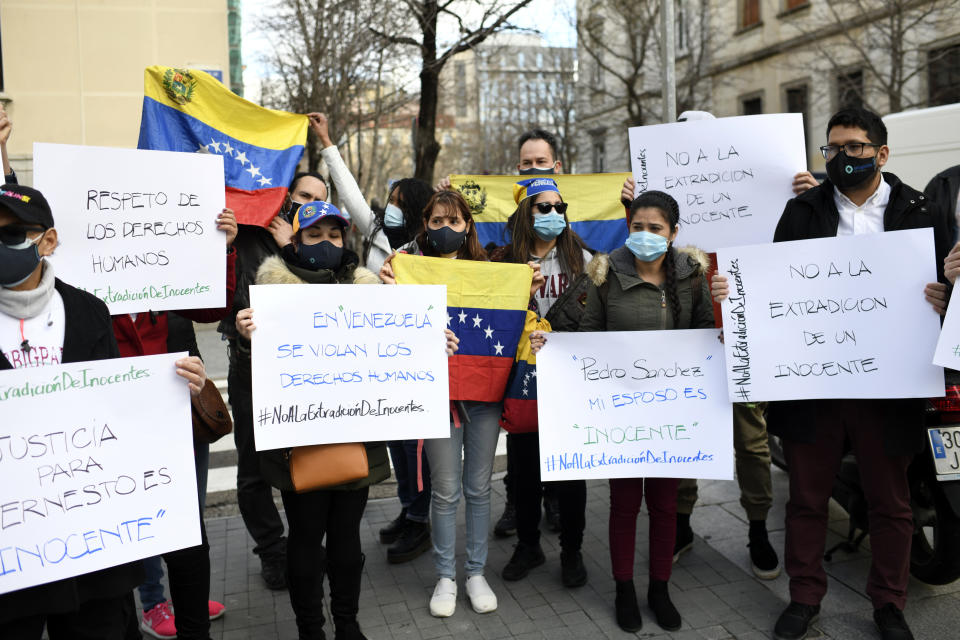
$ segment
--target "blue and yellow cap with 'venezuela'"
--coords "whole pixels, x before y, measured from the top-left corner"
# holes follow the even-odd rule
[[[342,212],[334,205],[328,202],[322,201],[311,201],[300,206],[292,223],[294,233],[298,233],[302,230],[315,224],[322,219],[331,217],[345,229],[347,229],[351,226],[350,217],[347,212]]]
[[[545,192],[552,191],[560,194],[559,189],[555,180],[551,178],[538,177],[524,180],[516,183],[513,188],[515,204],[519,204],[521,200]]]

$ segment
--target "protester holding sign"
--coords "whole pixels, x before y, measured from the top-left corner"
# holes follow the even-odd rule
[[[785,567],[790,578],[790,604],[780,616],[774,630],[775,637],[786,640],[803,638],[817,616],[828,585],[822,563],[828,522],[828,500],[847,440],[859,462],[861,479],[870,512],[872,565],[866,591],[874,606],[874,619],[883,638],[913,638],[902,612],[905,605],[913,527],[907,472],[911,459],[924,448],[923,400],[803,400],[770,403],[768,414],[769,431],[781,437],[789,469],[790,495],[786,515]],[[827,144],[820,148],[827,162],[828,180],[788,202],[777,226],[774,242],[933,227],[939,274],[950,242],[946,214],[920,192],[902,183],[894,174],[880,172],[890,155],[885,124],[877,115],[864,109],[843,109],[832,116],[827,127]],[[924,293],[939,312],[945,307],[946,284],[930,283]],[[712,292],[715,299],[723,300],[730,294],[726,277],[713,276]]]
[[[708,264],[706,254],[694,248],[674,249],[673,243],[677,236],[680,207],[672,197],[660,191],[648,191],[637,197],[631,204],[627,221],[631,232],[625,246],[606,256],[595,257],[588,267],[591,283],[587,291],[586,308],[579,327],[581,331],[626,331],[713,328],[713,315],[704,274]],[[610,479],[610,550],[616,589],[616,614],[618,626],[629,632],[636,632],[642,625],[633,579],[637,516],[645,492],[650,520],[650,578],[647,599],[660,627],[672,631],[680,627],[681,619],[669,596],[668,583],[671,574],[676,523],[677,480],[668,478]],[[547,340],[546,335],[536,332],[530,337],[536,351]]]
[[[120,357],[106,305],[96,297],[67,285],[55,276],[51,264],[45,259],[53,254],[58,242],[52,213],[43,195],[34,189],[8,184],[0,189],[0,336],[17,336],[15,343],[0,342],[0,370]],[[6,594],[0,597],[0,638],[41,638],[45,626],[50,639],[96,638],[123,640],[137,624],[132,589],[143,580],[143,564],[139,561]],[[198,394],[206,378],[202,360],[191,357],[177,361],[177,373],[187,380],[191,393]]]
[[[549,178],[534,178],[518,182],[513,191],[518,207],[512,217],[511,244],[492,251],[490,260],[517,263],[538,262],[545,283],[534,294],[538,317],[549,319],[554,308],[560,313],[552,314],[557,324],[551,323],[553,330],[576,330],[583,307],[580,296],[586,289],[586,278],[579,278],[592,258],[577,234],[569,227],[565,203],[554,180]],[[513,453],[518,544],[502,575],[505,580],[519,580],[546,561],[540,543],[539,526],[543,493],[539,469],[539,440],[537,428],[536,380],[529,384],[536,366],[518,361],[505,398],[501,426],[507,430]],[[582,586],[587,581],[587,572],[580,552],[585,524],[586,484],[582,479],[551,483],[558,500],[561,549],[561,575],[563,584],[568,587]],[[565,302],[555,305],[562,298]]]

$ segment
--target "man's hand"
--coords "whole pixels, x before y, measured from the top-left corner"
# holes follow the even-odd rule
[[[955,284],[957,276],[960,275],[960,242],[953,247],[944,261],[944,272],[945,276],[951,284]]]
[[[292,243],[294,235],[292,225],[279,215],[272,219],[267,229],[273,237],[278,247],[282,248]]]
[[[441,178],[435,187],[435,192],[438,192],[448,190],[452,188],[451,182],[448,175],[442,178]]]
[[[934,310],[941,316],[945,315],[947,306],[947,285],[938,282],[936,283],[930,283],[926,285],[924,291],[925,299],[930,303]]]
[[[799,195],[809,189],[819,185],[819,183],[811,173],[807,171],[803,171],[796,174],[793,179],[792,188],[795,195]]]
[[[729,296],[729,290],[728,281],[726,277],[719,274],[713,274],[711,281],[711,295],[716,302],[720,303]]]
[[[634,196],[636,184],[634,178],[627,178],[624,183],[623,186],[620,199],[625,207],[629,207],[634,199]]]
[[[323,149],[334,145],[329,134],[329,125],[327,117],[323,113],[313,112],[307,114],[310,128],[317,136],[320,141]]]
[[[217,229],[226,232],[226,246],[229,250],[238,234],[238,227],[234,211],[228,208],[224,208],[217,218]]]
[[[12,130],[12,123],[9,118],[4,109],[2,103],[0,103],[0,145],[6,145],[10,137]]]

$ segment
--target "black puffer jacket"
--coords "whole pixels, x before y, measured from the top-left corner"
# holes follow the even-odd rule
[[[934,231],[938,279],[943,282],[943,260],[950,247],[950,238],[946,216],[943,210],[923,194],[903,183],[894,174],[884,173],[883,177],[892,189],[884,217],[884,231],[891,231],[931,227]],[[820,186],[815,187],[788,201],[775,231],[774,242],[779,242],[836,236],[839,222],[839,214],[833,198],[834,186],[826,179]],[[882,404],[883,423],[877,426],[884,430],[884,449],[893,456],[916,453],[923,449],[923,399],[893,399],[871,401]],[[814,443],[818,412],[823,404],[816,400],[771,402],[768,409],[768,431],[789,441]]]

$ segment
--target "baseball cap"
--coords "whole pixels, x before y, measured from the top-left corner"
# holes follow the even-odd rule
[[[32,188],[16,184],[4,184],[0,189],[0,209],[5,209],[22,221],[27,223],[40,225],[47,229],[54,227],[54,221],[50,207],[43,195],[38,191]]]
[[[331,217],[341,225],[345,230],[351,226],[349,213],[341,212],[336,206],[328,202],[320,201],[311,201],[300,206],[292,222],[293,230],[296,233],[315,224],[320,220],[324,218]]]

